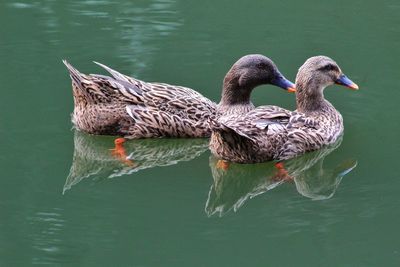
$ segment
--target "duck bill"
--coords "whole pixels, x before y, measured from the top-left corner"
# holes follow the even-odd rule
[[[291,93],[296,92],[295,85],[295,84],[286,79],[282,74],[278,73],[276,76],[276,78],[270,83],[281,88]]]
[[[342,85],[349,88],[354,90],[358,90],[359,88],[357,84],[356,84],[347,77],[346,75],[342,74],[341,74],[339,78],[335,81],[336,84],[341,85]]]

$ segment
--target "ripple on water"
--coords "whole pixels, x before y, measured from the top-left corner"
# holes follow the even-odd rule
[[[33,248],[40,251],[32,260],[33,263],[38,264],[50,264],[59,263],[60,259],[59,257],[63,250],[63,241],[61,237],[61,233],[65,226],[65,221],[60,214],[58,208],[54,211],[43,211],[37,212],[32,216],[28,218],[30,225],[36,230],[32,232],[30,241]]]
[[[16,3],[12,3],[8,4],[9,7],[23,9],[30,8],[34,7],[34,4],[31,4],[19,2],[14,2]]]

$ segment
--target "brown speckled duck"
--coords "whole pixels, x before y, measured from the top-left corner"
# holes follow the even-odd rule
[[[272,84],[293,92],[294,84],[284,78],[275,65],[269,58],[261,55],[248,55],[239,59],[231,68],[224,78],[221,102],[217,104],[195,91],[189,88],[161,83],[148,83],[122,74],[100,63],[96,63],[108,71],[113,77],[94,74],[86,75],[81,73],[66,61],[63,61],[69,70],[72,81],[74,101],[75,105],[72,120],[76,128],[82,131],[93,134],[123,136],[134,139],[139,138],[162,137],[209,137],[211,133],[208,119],[217,117],[218,112],[225,114],[234,114],[247,112],[255,107],[250,100],[251,89],[263,84]]]
[[[210,143],[210,149],[215,156],[228,161],[242,163],[253,163],[274,160],[285,160],[310,151],[319,149],[324,146],[332,144],[340,137],[343,131],[343,122],[341,114],[335,109],[333,105],[324,98],[323,92],[326,87],[335,83],[354,89],[358,89],[357,85],[344,75],[336,62],[325,56],[310,57],[300,68],[296,78],[296,94],[297,110],[291,111],[275,106],[261,106],[240,117],[228,118],[221,117],[216,121],[212,121],[213,132]]]

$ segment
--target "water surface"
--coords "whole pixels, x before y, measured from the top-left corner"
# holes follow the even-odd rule
[[[259,3],[232,1],[207,2],[187,0],[115,1],[104,0],[68,1],[43,0],[19,1],[3,0],[0,4],[0,65],[1,99],[0,129],[2,153],[0,157],[1,179],[0,266],[20,266],[36,264],[100,266],[400,266],[400,247],[398,226],[400,222],[398,164],[400,126],[398,116],[400,53],[400,4],[396,1],[282,1]],[[233,165],[226,171],[215,168],[216,161],[208,153],[206,140],[140,140],[126,144],[133,166],[112,155],[113,138],[88,136],[71,130],[70,114],[73,108],[70,80],[60,59],[65,58],[85,73],[104,73],[92,61],[102,62],[122,72],[147,81],[159,81],[193,87],[216,102],[219,98],[223,76],[235,60],[246,53],[262,53],[272,58],[285,76],[293,80],[299,66],[310,56],[324,54],[335,59],[346,74],[361,87],[357,93],[334,85],[326,91],[326,96],[344,116],[345,136],[339,145],[288,162],[288,168],[295,181],[279,181],[271,163],[252,165]],[[256,105],[271,103],[294,109],[294,97],[268,85],[255,90],[253,100]]]

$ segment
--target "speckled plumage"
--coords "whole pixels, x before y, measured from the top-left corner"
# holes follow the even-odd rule
[[[85,75],[80,73],[68,63],[64,61],[70,72],[72,80],[74,101],[75,105],[72,120],[77,129],[93,134],[117,135],[138,138],[170,136],[183,137],[197,137],[208,136],[210,132],[207,122],[208,117],[215,116],[216,104],[197,92],[189,88],[161,83],[147,83],[119,73],[101,64],[113,77],[109,77],[101,75]]]
[[[296,79],[296,92],[297,110],[292,112],[276,106],[264,106],[256,108],[245,115],[226,119],[222,117],[218,120],[212,122],[213,131],[210,143],[211,152],[218,157],[229,161],[243,163],[253,163],[274,160],[285,160],[310,151],[316,150],[326,145],[335,143],[343,132],[343,120],[341,114],[323,97],[323,91],[325,87],[334,83],[342,74],[340,69],[332,59],[322,56],[309,58],[298,72]]]
[[[189,88],[161,83],[148,83],[122,74],[102,64],[96,63],[111,73],[112,77],[94,74],[86,75],[81,73],[64,60],[72,80],[74,101],[75,105],[72,120],[76,128],[85,132],[93,134],[116,135],[132,138],[169,137],[208,137],[212,134],[208,121],[217,117],[219,113],[230,114],[243,113],[253,109],[254,105],[250,101],[250,94],[253,88],[262,84],[273,83],[282,87],[276,80],[283,81],[285,86],[293,85],[284,78],[271,60],[261,55],[247,55],[238,60],[226,74],[224,81],[221,101],[218,105],[199,93]]]

